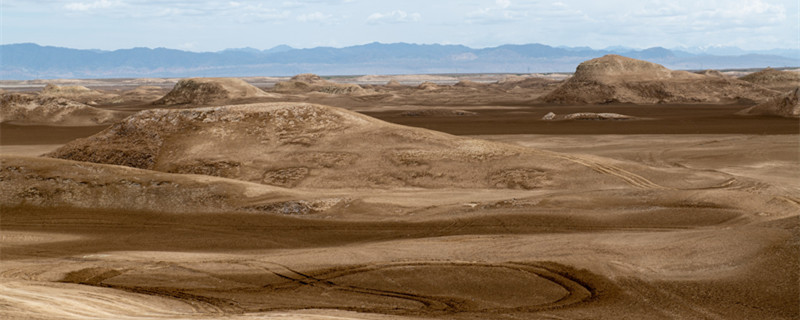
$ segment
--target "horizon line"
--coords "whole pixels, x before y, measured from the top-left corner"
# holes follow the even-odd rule
[[[680,51],[692,53],[684,50],[700,49],[703,47],[681,47],[669,48],[662,46],[656,46],[644,48],[615,45],[597,49],[589,46],[554,46],[542,43],[535,42],[527,43],[507,43],[495,46],[479,47],[471,47],[463,44],[441,43],[422,43],[400,42],[390,42],[386,43],[378,41],[371,42],[338,47],[330,46],[300,47],[296,47],[286,44],[280,44],[265,49],[261,49],[247,46],[243,47],[232,47],[214,51],[195,51],[188,49],[183,49],[158,46],[160,47],[139,46],[120,48],[115,49],[81,48],[42,44],[34,42],[0,43],[0,47],[4,46],[19,45],[35,45],[41,47],[47,47],[64,49],[94,51],[109,52],[113,52],[121,50],[142,49],[156,50],[161,49],[172,50],[195,53],[219,53],[228,50],[247,49],[251,49],[263,52],[282,47],[287,47],[291,50],[306,50],[324,48],[340,49],[364,46],[376,44],[381,45],[405,45],[428,46],[446,46],[463,47],[474,50],[490,49],[506,46],[515,46],[540,45],[558,49],[581,49],[597,51],[607,51],[611,52],[615,50],[643,51],[653,49],[663,49],[673,51]],[[733,46],[711,46],[701,50],[717,48],[733,49],[741,51],[745,54],[756,52],[762,52],[780,50],[793,51],[800,51],[798,48],[777,48],[753,50],[748,50]]]

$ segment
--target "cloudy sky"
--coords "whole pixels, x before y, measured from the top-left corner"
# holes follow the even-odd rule
[[[675,47],[737,46],[749,50],[780,48],[797,48],[800,42],[800,15],[797,0],[566,0],[523,1],[519,0],[417,0],[391,1],[369,0],[288,0],[264,1],[238,0],[230,1],[186,0],[1,0],[2,4],[1,42],[5,44],[26,42],[75,48],[108,50],[136,47],[164,47],[195,51],[215,51],[227,48],[252,47],[264,50],[283,43],[298,48],[321,46],[339,47],[376,42],[391,43],[395,42],[461,44],[477,48],[508,44],[541,43],[556,46],[589,46],[596,49],[617,45],[639,48],[656,46]]]

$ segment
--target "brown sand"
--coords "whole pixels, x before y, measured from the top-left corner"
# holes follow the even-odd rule
[[[120,165],[165,172],[203,174],[283,187],[346,188],[386,188],[409,187],[438,188],[494,188],[527,189],[601,186],[610,187],[619,183],[651,187],[681,186],[691,172],[665,172],[639,167],[634,163],[621,163],[604,159],[586,159],[453,136],[438,132],[395,125],[339,108],[301,103],[274,103],[174,110],[151,110],[138,113],[94,136],[72,142],[48,155],[55,158]],[[706,176],[707,180],[698,176],[695,187],[718,183],[730,177]],[[602,174],[606,169],[616,172],[620,179]],[[668,179],[658,182],[650,181],[642,175],[656,179],[663,176]],[[598,167],[607,168],[596,172]]]
[[[62,98],[71,100],[92,105],[118,103],[124,100],[116,94],[90,89],[84,86],[78,85],[56,85],[49,82],[39,93],[40,97],[55,98]]]
[[[800,72],[794,71],[781,71],[770,68],[766,68],[766,69],[746,75],[740,78],[742,80],[753,83],[775,90],[782,92],[792,90],[800,85]]]
[[[166,95],[152,104],[158,105],[177,105],[192,104],[199,105],[212,104],[216,102],[257,97],[269,97],[267,93],[251,85],[240,79],[230,78],[193,78],[189,79],[180,80],[170,92]]]
[[[766,102],[760,104],[743,110],[737,113],[741,115],[769,115],[790,118],[800,118],[800,86],[792,90],[781,96],[774,97]]]
[[[99,132],[107,128],[107,125],[101,126],[73,126],[65,127],[61,126],[31,125],[17,125],[0,123],[0,145],[20,145],[63,144],[76,139],[90,136]]]
[[[362,94],[366,93],[362,87],[356,84],[345,84],[337,83],[325,80],[319,76],[314,74],[301,74],[293,77],[287,81],[275,83],[274,91],[281,93],[303,93],[316,92],[330,94]]]
[[[776,92],[745,81],[724,78],[712,75],[690,73],[685,71],[673,71],[655,63],[614,55],[609,55],[581,63],[573,76],[556,89],[542,98],[544,102],[564,104],[599,104],[619,102],[643,104],[666,103],[732,103],[745,100],[752,101],[762,101],[776,94]]]
[[[545,105],[523,106],[510,108],[504,107],[458,108],[459,110],[474,111],[477,115],[465,117],[440,116],[414,117],[403,116],[397,111],[381,111],[377,108],[366,109],[361,113],[394,123],[430,129],[458,135],[499,134],[562,134],[566,135],[605,134],[793,134],[800,133],[800,123],[793,119],[765,116],[740,117],[736,113],[749,106],[745,105],[678,105],[662,104],[656,105],[610,104],[608,105]],[[564,121],[554,122],[542,120],[544,116],[551,112],[558,114],[588,113],[615,113],[647,119],[647,121]],[[412,111],[419,107],[407,106]]]
[[[347,95],[292,94],[291,99],[330,102],[342,106],[356,102],[353,108],[385,120],[460,134],[495,134],[490,136],[461,137],[389,124],[347,111],[326,107],[305,107],[318,112],[313,118],[294,113],[294,124],[272,122],[256,113],[222,112],[227,108],[145,112],[164,117],[136,118],[123,138],[139,137],[124,144],[108,144],[103,148],[126,150],[164,138],[154,163],[164,165],[200,157],[245,163],[240,168],[264,168],[269,161],[308,164],[307,177],[291,188],[197,174],[169,173],[113,165],[19,156],[49,150],[71,136],[90,136],[104,127],[1,126],[0,207],[2,214],[0,245],[0,317],[13,319],[154,318],[189,319],[573,319],[796,319],[799,313],[800,185],[792,173],[799,172],[797,119],[733,115],[746,105],[534,105],[512,102],[499,106],[480,102],[508,99],[498,86],[442,86],[429,92],[408,86],[386,89],[398,97],[419,95],[426,103],[410,105],[384,97],[385,105]],[[426,181],[424,185],[384,184],[377,188],[355,188],[365,175],[359,168],[386,175],[411,169],[420,173],[451,170],[445,178],[408,175],[409,181]],[[581,112],[616,113],[652,119],[644,121],[542,121],[546,113],[568,114]],[[353,152],[368,163],[312,168],[319,157],[299,158],[293,156],[319,151]],[[476,111],[471,117],[430,114],[410,118],[402,112],[434,109]],[[520,169],[543,168],[554,183],[525,188],[507,182],[536,180],[538,172]],[[463,162],[488,150],[515,153],[513,157]],[[264,130],[273,142],[248,141],[248,129]],[[275,182],[305,172],[286,170],[269,175]],[[204,114],[208,122],[185,121],[175,115]],[[161,121],[177,120],[175,133],[160,126]],[[149,109],[146,105],[132,103],[108,108]],[[494,176],[491,166],[512,168]],[[327,118],[332,126],[312,125]],[[535,95],[531,90],[513,99]],[[90,151],[102,145],[84,144]]]
[[[110,124],[123,118],[126,114],[118,112],[96,108],[64,98],[44,95],[35,96],[16,93],[3,93],[0,102],[0,123],[7,123],[29,125],[78,126],[99,125]]]

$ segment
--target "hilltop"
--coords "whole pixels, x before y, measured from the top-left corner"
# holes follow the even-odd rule
[[[541,98],[544,102],[566,104],[574,103],[581,104],[628,103],[648,104],[661,103],[731,103],[744,101],[764,101],[778,92],[741,80],[723,78],[715,75],[699,74],[682,71],[674,71],[656,63],[615,55],[607,55],[602,57],[589,60],[582,63],[577,67],[574,75],[553,91]]]
[[[614,161],[577,159],[554,153],[487,141],[454,136],[434,131],[391,124],[355,112],[333,107],[303,103],[263,103],[256,104],[174,110],[158,109],[142,111],[91,137],[74,141],[51,153],[49,157],[128,166],[171,173],[203,174],[283,187],[322,188],[385,188],[408,187],[437,188],[479,188],[524,189],[627,185],[660,188],[657,184],[635,174],[628,178],[598,173],[593,169],[596,161],[613,167]],[[620,165],[653,177],[663,176],[665,172],[622,162]],[[682,185],[681,179],[670,179],[669,185]]]
[[[41,95],[35,96],[16,93],[3,93],[0,108],[0,122],[5,123],[32,125],[77,126],[88,126],[110,124],[123,118],[124,113],[96,108],[64,98],[50,95]]]
[[[172,90],[163,97],[153,103],[154,105],[207,104],[234,99],[240,99],[266,97],[270,95],[258,88],[240,79],[232,78],[192,78],[179,80]]]

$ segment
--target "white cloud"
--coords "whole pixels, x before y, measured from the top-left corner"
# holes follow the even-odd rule
[[[334,1],[330,0],[290,0],[282,2],[281,6],[285,8],[296,8],[305,7],[318,6],[322,4],[327,5],[334,5],[353,3],[355,0],[338,0]]]
[[[712,18],[733,19],[740,19],[749,21],[759,19],[767,19],[772,22],[783,21],[786,17],[786,10],[783,6],[770,4],[760,0],[742,0],[724,7],[704,12],[704,15]]]
[[[497,10],[490,8],[484,8],[467,13],[466,17],[466,21],[470,23],[483,24],[489,24],[502,23],[522,19],[529,14],[525,11]]]
[[[87,11],[97,9],[104,9],[112,7],[119,4],[115,1],[103,0],[98,0],[91,2],[75,2],[69,3],[64,6],[65,9],[73,11]]]
[[[196,50],[213,49],[238,41],[234,46],[252,46],[253,40],[245,36],[252,30],[275,27],[292,28],[294,34],[258,40],[266,47],[283,43],[304,48],[318,43],[329,45],[350,45],[375,41],[386,42],[446,42],[476,46],[493,46],[505,43],[539,42],[544,44],[577,46],[586,45],[598,48],[614,45],[623,45],[632,47],[733,45],[746,48],[796,47],[800,1],[794,0],[468,0],[409,0],[404,2],[337,0],[90,0],[1,0],[3,5],[7,41],[38,42],[68,46],[73,43],[88,47],[124,47],[153,44],[174,47],[186,42],[185,33],[207,34],[209,41],[197,40]],[[94,37],[68,35],[67,30],[82,30],[73,34],[90,34],[99,23],[107,34],[119,33],[117,40],[95,44]],[[31,16],[70,28],[51,29],[46,33],[29,20]],[[319,32],[319,24],[324,24],[330,32]],[[381,28],[362,28],[367,23]],[[148,30],[170,30],[165,32]]]
[[[478,9],[468,12],[465,17],[468,23],[479,24],[494,24],[507,22],[521,19],[528,16],[528,9],[535,4],[513,5],[510,0],[495,0],[495,5],[488,7]]]
[[[333,16],[331,15],[324,14],[320,12],[314,12],[312,13],[304,14],[300,15],[297,17],[297,21],[304,22],[324,22],[328,20]]]
[[[409,14],[404,11],[400,10],[396,10],[389,13],[373,13],[367,18],[367,22],[371,24],[392,23],[398,23],[413,22],[421,20],[421,14],[416,12]]]
[[[287,8],[296,8],[303,7],[303,4],[299,2],[295,1],[285,1],[282,3],[282,7]]]
[[[236,21],[242,23],[264,23],[266,22],[277,23],[285,21],[289,19],[291,14],[290,11],[281,11],[269,8],[264,8],[260,6],[256,6],[252,7],[249,7],[244,10],[231,12],[226,15],[231,17]]]
[[[638,10],[626,15],[624,19],[633,24],[645,22],[651,25],[666,25],[673,29],[679,29],[699,31],[711,31],[716,32],[735,27],[755,28],[785,21],[787,9],[782,5],[768,3],[762,0],[739,0],[737,1],[726,2],[724,6],[720,6],[715,3],[699,3],[693,6],[684,6],[668,3],[658,3],[658,5]]]

